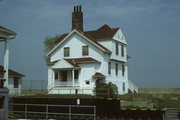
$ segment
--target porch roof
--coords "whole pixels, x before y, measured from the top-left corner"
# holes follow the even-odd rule
[[[79,67],[78,63],[99,63],[101,62],[90,57],[85,57],[87,58],[71,58],[61,59],[64,60],[70,64],[72,68],[73,67]],[[50,65],[54,65],[60,61],[61,60],[57,60],[49,63]]]
[[[74,64],[81,63],[85,63],[96,62],[101,63],[99,61],[94,59],[90,57],[85,57],[87,58],[76,58],[64,59],[67,61]]]
[[[80,67],[76,64],[73,64],[64,59],[60,59],[62,60],[59,60],[50,68],[55,69],[62,69],[73,68],[77,68]]]

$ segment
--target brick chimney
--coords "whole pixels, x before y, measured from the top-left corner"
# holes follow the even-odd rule
[[[79,31],[83,31],[83,12],[81,10],[81,6],[74,6],[74,12],[72,14],[72,30],[74,30],[75,29]]]

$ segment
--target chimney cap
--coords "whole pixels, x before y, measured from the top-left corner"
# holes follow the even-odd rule
[[[81,6],[82,5],[76,5],[78,6],[74,6],[74,12],[82,12],[81,9],[82,11]]]

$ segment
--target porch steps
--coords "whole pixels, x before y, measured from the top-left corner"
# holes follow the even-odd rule
[[[138,88],[132,81],[128,80],[128,88],[129,92],[134,93],[138,93]]]

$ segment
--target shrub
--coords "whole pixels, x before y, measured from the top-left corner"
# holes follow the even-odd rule
[[[100,82],[102,83],[97,83],[96,86],[93,91],[96,96],[96,97],[111,98],[116,98],[118,94],[118,87],[114,84],[110,82],[108,84],[106,83]]]

